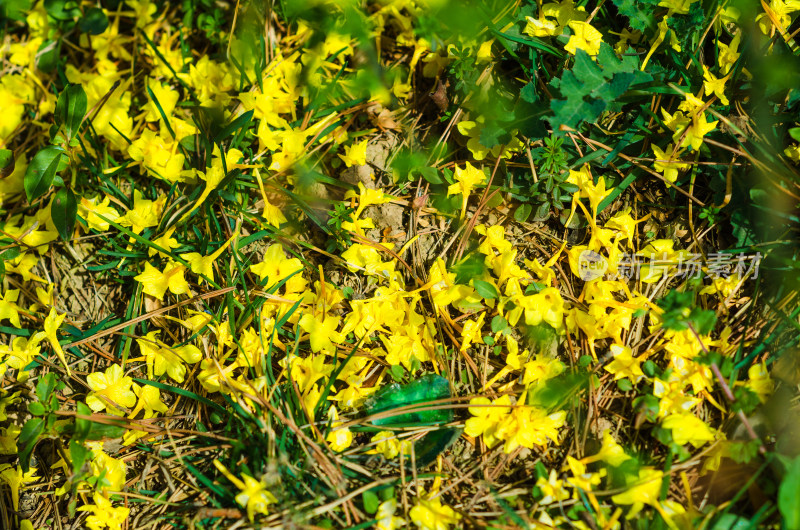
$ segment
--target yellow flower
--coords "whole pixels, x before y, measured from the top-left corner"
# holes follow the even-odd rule
[[[663,472],[647,467],[642,467],[638,472],[638,476],[627,476],[627,491],[616,495],[611,498],[614,503],[626,505],[632,505],[631,509],[627,516],[628,520],[634,517],[641,511],[645,504],[656,506],[659,502],[659,496],[663,476]]]
[[[631,348],[615,344],[610,347],[611,352],[614,357],[613,361],[605,366],[605,370],[613,374],[616,381],[622,378],[629,378],[634,384],[645,377],[640,366],[642,361],[632,356]]]
[[[71,371],[66,361],[64,352],[58,340],[56,332],[63,322],[67,314],[58,315],[55,308],[51,308],[49,315],[46,318],[44,322],[44,332],[45,336],[61,362],[65,367],[68,376],[71,376]]]
[[[600,451],[593,456],[582,459],[582,462],[586,464],[600,460],[608,464],[613,467],[618,467],[632,458],[626,454],[623,448],[615,441],[610,432],[610,429],[606,429],[603,433],[602,443]]]
[[[466,208],[469,195],[474,187],[478,185],[482,185],[486,180],[486,176],[484,172],[474,167],[467,161],[464,170],[456,166],[455,173],[455,177],[456,183],[452,184],[448,187],[448,195],[458,194],[462,194],[461,220],[465,217]]]
[[[174,294],[185,294],[189,292],[189,286],[184,277],[185,266],[170,261],[166,266],[163,273],[148,262],[145,263],[144,271],[133,278],[143,284],[143,292],[159,300],[163,300],[164,295],[168,288]]]
[[[78,205],[78,214],[87,221],[89,229],[101,231],[105,231],[109,229],[109,221],[114,222],[118,222],[120,216],[116,209],[109,205],[110,199],[106,195],[98,204],[99,196],[91,199],[83,197]],[[98,214],[102,215],[106,220],[101,219]]]
[[[478,343],[482,341],[481,332],[485,316],[485,312],[482,312],[477,320],[467,320],[464,324],[461,335],[462,339],[460,350],[462,352],[466,351],[473,342]]]
[[[126,465],[123,460],[114,458],[104,453],[101,448],[93,451],[94,457],[91,463],[91,468],[93,476],[99,479],[102,475],[102,479],[96,483],[96,491],[106,496],[111,492],[121,492],[125,483]]]
[[[181,221],[185,220],[196,210],[202,205],[213,190],[215,190],[227,175],[226,171],[230,172],[236,169],[246,168],[250,166],[238,163],[244,156],[240,150],[236,149],[230,149],[225,153],[224,162],[219,148],[215,144],[211,166],[206,168],[205,172],[194,169],[188,172],[206,182],[206,184],[202,193],[193,206],[181,219]]]
[[[539,19],[528,16],[526,18],[527,23],[523,31],[530,36],[539,37],[539,38],[552,36],[560,34],[559,28],[555,21],[540,15]]]
[[[122,506],[116,507],[112,506],[112,502],[98,492],[93,495],[94,504],[90,504],[79,507],[76,511],[88,511],[93,513],[85,519],[86,527],[90,530],[101,530],[105,529],[112,530],[120,530],[128,517],[130,510]]]
[[[729,74],[722,78],[718,78],[710,72],[707,66],[703,65],[704,75],[704,91],[706,96],[713,94],[717,96],[723,105],[728,105],[729,101],[724,93],[725,84],[729,78],[731,74]]]
[[[558,431],[563,425],[566,419],[566,412],[560,411],[548,415],[544,409],[535,406],[517,405],[511,411],[500,423],[497,428],[496,436],[505,441],[504,452],[508,454],[520,446],[530,449],[535,445],[542,447],[547,447],[548,439],[558,444]]]
[[[184,363],[195,364],[203,358],[202,353],[196,346],[189,344],[178,347],[171,347],[167,346],[156,339],[157,331],[153,331],[137,341],[142,353],[145,357],[148,368],[148,377],[152,378],[154,373],[158,377],[166,373],[171,378],[179,383],[183,383],[186,370]]]
[[[567,484],[572,487],[587,492],[591,492],[594,486],[598,485],[605,474],[606,470],[602,469],[597,473],[587,473],[585,464],[581,461],[567,455],[567,464],[564,468],[564,471],[569,470],[573,475],[566,479]],[[576,498],[579,498],[578,492],[575,493]]]
[[[16,328],[21,328],[18,311],[22,309],[16,303],[19,296],[19,289],[8,289],[0,299],[0,321],[7,319]]]
[[[154,243],[154,244],[166,250],[170,251],[179,246],[178,241],[171,237],[175,230],[176,226],[170,228],[161,236],[151,241]],[[148,250],[148,255],[152,256],[157,253],[163,257],[169,257],[161,251],[158,251],[154,248],[150,247]]]
[[[723,75],[728,74],[741,55],[738,50],[738,48],[741,41],[742,32],[740,29],[733,38],[730,44],[718,43],[719,53],[717,61],[720,71]]]
[[[272,493],[268,491],[263,483],[246,474],[242,474],[243,481],[236,477],[217,460],[212,461],[217,469],[241,491],[236,495],[235,500],[240,506],[245,507],[249,518],[252,523],[256,513],[264,515],[268,515],[268,505],[276,503],[277,499]]]
[[[207,278],[212,281],[214,281],[213,263],[230,245],[234,238],[238,237],[238,233],[234,233],[232,237],[225,242],[221,247],[211,254],[207,256],[203,256],[197,252],[183,254],[180,256],[188,262],[193,273],[201,276],[199,281],[202,282]]]
[[[354,243],[345,251],[340,256],[346,261],[345,265],[352,273],[362,269],[365,274],[385,278],[390,278],[395,274],[396,260],[393,259],[387,262],[381,261],[381,253],[373,246],[358,243]]]
[[[128,148],[128,153],[131,159],[142,163],[150,175],[171,182],[185,182],[190,180],[183,170],[185,156],[178,152],[179,144],[170,137],[166,137],[146,127],[141,135]]]
[[[331,315],[326,315],[320,318],[309,313],[305,313],[298,322],[298,326],[309,334],[309,340],[312,351],[317,352],[324,350],[332,354],[337,350],[335,344],[339,344],[344,340],[344,336],[335,330],[339,324],[339,318]]]
[[[114,364],[107,368],[104,373],[98,371],[87,376],[87,384],[92,391],[86,398],[87,405],[96,412],[106,409],[109,414],[118,415],[124,414],[116,406],[131,408],[136,404],[136,396],[131,389],[133,379],[125,375],[121,366]]]
[[[263,260],[260,264],[251,266],[250,271],[258,275],[260,280],[269,279],[265,288],[269,289],[286,278],[289,278],[284,285],[285,291],[291,293],[304,291],[307,282],[300,273],[303,269],[302,262],[296,258],[286,258],[283,247],[279,244],[273,244],[266,249]]]
[[[771,0],[767,6],[765,1],[762,4],[765,10],[772,13],[763,13],[756,17],[756,22],[762,32],[766,35],[771,36],[776,30],[780,32],[785,32],[792,23],[792,16],[790,14],[800,10],[800,3],[796,0]]]
[[[555,469],[551,469],[548,478],[540,477],[534,485],[539,488],[543,496],[539,501],[539,504],[546,505],[566,500],[570,497],[569,491],[564,488],[562,480],[558,479],[558,473]]]
[[[137,234],[141,233],[145,228],[157,225],[166,201],[166,195],[161,195],[156,201],[146,200],[137,188],[134,192],[134,208],[128,211],[126,214],[119,218],[118,223],[123,226],[130,227],[133,232]]]
[[[462,121],[457,124],[457,128],[460,133],[468,138],[467,147],[472,154],[475,160],[479,161],[485,159],[490,152],[493,157],[508,158],[514,153],[520,151],[524,146],[522,142],[517,136],[517,131],[512,129],[511,134],[512,137],[508,144],[498,144],[490,149],[481,144],[480,140],[481,132],[484,128],[485,118],[480,116],[474,121]]]
[[[142,108],[146,113],[145,120],[149,122],[157,121],[162,119],[161,115],[155,103],[156,100],[163,111],[164,115],[169,119],[176,104],[179,98],[179,94],[167,84],[163,84],[151,79],[148,82],[148,86],[155,97],[154,101],[148,93],[148,101]]]
[[[357,195],[354,190],[348,190],[345,194],[345,199],[348,199],[358,197],[358,207],[354,213],[354,217],[359,217],[365,208],[372,205],[377,205],[384,204],[391,201],[394,197],[386,193],[380,188],[373,189],[365,187],[364,183],[360,181],[358,183],[358,191]]]
[[[301,392],[306,393],[318,380],[331,374],[334,368],[333,365],[325,363],[325,354],[309,355],[304,358],[291,354],[289,356],[281,360],[280,363],[284,368],[289,367],[291,379],[296,382]]]
[[[331,430],[326,437],[326,441],[328,442],[332,450],[339,452],[343,451],[352,445],[353,435],[349,428],[336,427],[342,422],[338,420],[338,413],[335,406],[331,406],[328,412],[329,418],[331,421]]]
[[[412,521],[422,530],[447,530],[452,525],[456,525],[461,518],[461,515],[448,506],[443,504],[439,498],[428,500],[420,497],[414,507],[410,510],[409,515]]]
[[[697,448],[714,439],[714,431],[704,422],[689,412],[667,416],[662,423],[663,427],[672,431],[673,441],[677,444],[682,446],[688,443]]]
[[[749,381],[745,385],[757,395],[761,403],[765,403],[774,390],[775,385],[773,380],[771,379],[767,370],[765,362],[762,361],[761,363],[752,365],[748,370],[748,375]]]
[[[149,385],[139,386],[134,383],[133,388],[134,393],[139,397],[136,407],[131,412],[130,417],[134,418],[139,411],[144,410],[144,419],[155,417],[157,412],[163,413],[167,411],[169,407],[161,401],[159,389]]]
[[[406,525],[405,520],[401,517],[394,515],[397,509],[397,503],[396,499],[390,499],[381,503],[375,516],[376,520],[376,530],[395,530]]]
[[[492,401],[484,397],[477,397],[470,400],[469,412],[473,416],[465,421],[465,433],[470,436],[474,437],[483,436],[484,441],[489,448],[493,447],[499,441],[495,435],[498,425],[509,412],[511,403],[510,396],[506,395]]]
[[[19,491],[26,483],[35,482],[39,478],[36,474],[36,467],[30,468],[28,472],[23,473],[21,466],[13,467],[8,464],[0,464],[0,480],[8,485],[11,491],[12,505],[15,511],[19,511]]]
[[[401,453],[405,455],[410,454],[411,450],[411,441],[407,439],[400,440],[395,432],[389,431],[380,431],[372,437],[372,442],[376,447],[366,452],[369,454],[382,454],[387,459],[393,459]]]
[[[653,164],[655,169],[663,174],[665,180],[674,183],[677,179],[679,171],[687,170],[690,165],[687,163],[681,163],[677,161],[677,157],[680,157],[681,151],[676,154],[676,158],[672,158],[673,148],[673,143],[667,147],[666,151],[662,151],[657,145],[652,144],[652,148],[656,159]]]
[[[579,198],[589,198],[592,215],[596,216],[599,203],[613,191],[611,189],[606,190],[604,177],[598,177],[598,182],[595,186],[587,163],[578,171],[571,170],[566,181],[579,187],[579,191],[573,195],[573,211],[575,207],[575,201]]]
[[[703,137],[709,132],[715,129],[718,121],[707,122],[705,113],[696,112],[692,117],[691,121],[692,125],[686,129],[686,135],[683,130],[676,131],[673,135],[673,140],[678,141],[683,136],[683,140],[679,148],[691,146],[693,150],[698,150],[703,142]]]
[[[351,167],[355,165],[366,165],[366,151],[368,140],[366,139],[361,142],[353,144],[346,148],[346,152],[345,155],[338,155],[345,163],[346,167]]]
[[[595,56],[599,53],[600,45],[602,42],[602,34],[588,23],[574,20],[569,22],[568,25],[573,33],[566,45],[564,49],[572,55],[576,54],[577,49],[581,49],[591,56]]]

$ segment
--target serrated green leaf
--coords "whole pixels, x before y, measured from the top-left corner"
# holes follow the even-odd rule
[[[550,102],[554,116],[549,119],[554,130],[561,130],[562,126],[576,128],[581,122],[594,122],[605,110],[619,110],[623,107],[620,99],[628,90],[633,83],[649,81],[651,76],[638,70],[638,60],[634,57],[625,57],[621,60],[607,43],[602,43],[595,63],[584,50],[577,50],[573,69],[563,73],[560,79],[556,78],[551,81],[551,85],[558,90],[563,98],[555,98]]]
[[[611,0],[616,6],[620,15],[628,18],[631,29],[638,30],[644,32],[655,26],[654,7],[659,3],[658,0]]]
[[[536,90],[536,84],[532,81],[528,83],[521,89],[520,94],[521,99],[529,103],[535,103],[539,100]]]

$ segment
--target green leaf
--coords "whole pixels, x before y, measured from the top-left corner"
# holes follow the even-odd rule
[[[551,102],[551,109],[555,115],[549,120],[554,130],[559,131],[562,126],[577,128],[581,122],[594,122],[604,110],[620,110],[622,106],[619,98],[625,94],[633,83],[649,81],[652,77],[638,69],[638,58],[625,56],[621,60],[607,43],[602,43],[596,62],[583,50],[577,50],[573,68],[551,81],[551,86],[558,90],[563,98],[554,98]]]
[[[15,159],[13,151],[6,149],[0,149],[0,178],[4,178],[11,175],[15,168]]]
[[[32,0],[10,0],[0,3],[0,20],[4,17],[11,20],[24,21],[28,11],[31,8]]]
[[[374,514],[377,512],[380,502],[378,497],[376,493],[372,490],[366,490],[362,495],[364,510],[369,514]]]
[[[35,388],[36,395],[41,402],[47,402],[49,399],[52,392],[56,386],[56,378],[54,373],[50,372],[41,377]]]
[[[46,411],[44,405],[38,401],[36,402],[32,402],[28,404],[28,410],[32,415],[36,416],[40,416],[44,415]]]
[[[756,527],[750,520],[742,516],[731,513],[723,513],[713,524],[709,530],[751,530]]]
[[[86,458],[88,454],[88,450],[83,443],[73,438],[69,443],[69,449],[73,467],[73,473],[76,475],[80,475],[81,469],[86,461]]]
[[[791,137],[796,141],[800,142],[800,127],[794,127],[796,128],[792,128],[788,131]]]
[[[504,317],[500,315],[496,315],[491,322],[491,327],[493,334],[504,330],[508,328],[508,322]]]
[[[39,151],[34,157],[27,169],[24,178],[24,186],[28,200],[32,202],[47,193],[52,183],[57,172],[67,167],[67,157],[62,148],[55,146],[49,146]]]
[[[686,329],[691,325],[698,334],[705,335],[711,331],[716,323],[716,314],[712,311],[693,306],[694,300],[691,292],[681,292],[674,289],[656,303],[663,310],[662,319],[663,328],[678,331]]]
[[[441,184],[444,182],[440,176],[437,170],[433,167],[423,166],[416,170],[426,181],[432,184]]]
[[[488,282],[481,280],[473,280],[473,286],[478,294],[485,299],[496,299],[498,296],[498,292],[495,286]]]
[[[787,472],[780,485],[778,495],[778,507],[780,512],[783,517],[783,523],[788,530],[800,530],[800,495],[800,456],[797,456],[788,467]]]
[[[23,472],[27,472],[30,467],[30,456],[44,430],[45,424],[43,418],[34,418],[27,421],[21,430],[17,441],[18,455]]]
[[[61,44],[60,40],[56,41],[52,40],[45,40],[38,49],[37,54],[37,68],[45,73],[49,73],[56,69],[60,52],[60,48]]]
[[[520,92],[520,97],[525,101],[529,103],[535,103],[539,100],[536,90],[536,85],[532,80],[522,88]]]
[[[102,33],[107,29],[109,22],[108,18],[102,9],[96,7],[92,7],[87,10],[79,23],[79,28],[84,32],[93,35],[98,35]]]
[[[69,6],[70,3],[74,3],[67,0],[44,0],[44,6],[48,14],[53,18],[57,20],[68,20],[72,18],[75,9]]]
[[[519,222],[525,222],[530,216],[533,210],[533,206],[527,203],[523,203],[515,210],[514,215],[514,219]]]
[[[648,377],[654,377],[657,371],[657,367],[655,363],[651,360],[646,360],[642,365],[642,372]]]
[[[87,97],[83,87],[79,84],[69,84],[61,93],[58,98],[55,115],[56,124],[65,128],[67,135],[67,139],[70,140],[77,134],[87,110]]]
[[[628,18],[631,29],[637,30],[643,32],[655,26],[654,9],[660,0],[611,0],[616,6],[619,14]]]
[[[77,202],[73,193],[70,189],[65,187],[60,189],[55,196],[51,208],[51,215],[55,226],[62,240],[67,241],[71,239],[74,229],[77,213]]]
[[[116,438],[122,436],[126,430],[124,421],[108,417],[109,423],[101,423],[86,418],[76,417],[75,424],[75,438],[80,441],[89,440],[100,440],[104,438]],[[77,403],[77,414],[81,416],[90,416],[94,413],[88,406],[81,402]]]

